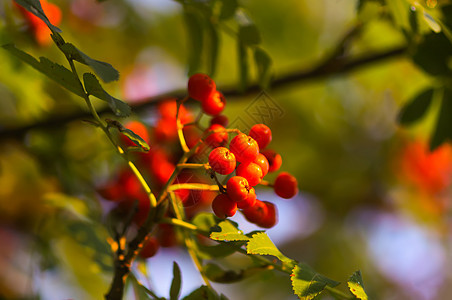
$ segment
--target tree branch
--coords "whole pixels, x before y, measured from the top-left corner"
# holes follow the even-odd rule
[[[407,46],[400,46],[389,50],[374,54],[357,57],[344,57],[336,52],[317,66],[308,70],[303,70],[287,74],[273,80],[270,90],[278,90],[297,83],[320,79],[335,75],[339,75],[351,72],[364,67],[368,67],[375,63],[380,63],[386,60],[398,57],[404,55],[407,50]],[[86,119],[90,118],[90,113],[86,111],[80,111],[69,115],[63,116],[59,116],[31,124],[14,128],[6,128],[0,130],[0,140],[11,138],[17,139],[23,137],[30,129],[47,129],[58,128],[62,125],[68,122],[80,119]],[[131,104],[134,111],[137,111],[151,107],[162,101],[171,98],[182,98],[186,96],[186,90],[176,90],[171,92],[143,99]],[[258,84],[252,84],[243,93],[234,87],[226,87],[221,89],[225,97],[244,96],[253,94],[263,90]],[[106,107],[98,111],[101,114],[110,113],[109,107]]]

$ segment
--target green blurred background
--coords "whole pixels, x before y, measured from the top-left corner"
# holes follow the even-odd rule
[[[415,49],[415,42],[432,29],[420,21],[417,35],[410,35],[397,13],[411,8],[409,1],[394,1],[387,5],[381,1],[362,1],[359,11],[357,1],[245,0],[240,2],[240,13],[254,22],[261,35],[260,47],[272,58],[272,77],[281,79],[289,74],[311,70],[335,53],[344,59],[375,55],[399,48],[406,51],[347,72],[333,71],[327,76],[290,82],[227,97],[228,105],[224,113],[230,120],[250,126],[255,121],[249,111],[267,100],[278,112],[263,119],[273,132],[272,148],[283,155],[282,170],[290,172],[299,180],[300,195],[291,200],[280,199],[265,190],[258,190],[262,197],[279,205],[281,223],[269,231],[269,235],[287,256],[307,263],[326,276],[344,282],[357,268],[362,271],[365,286],[371,299],[447,299],[451,293],[450,248],[451,242],[450,219],[452,148],[445,144],[432,153],[428,152],[428,142],[436,120],[438,102],[434,102],[426,117],[409,128],[398,125],[397,116],[402,106],[426,87],[447,84],[449,79],[430,76],[414,63],[410,55]],[[109,180],[122,164],[102,132],[80,120],[63,120],[85,109],[84,102],[0,49],[0,299],[100,299],[107,289],[111,275],[111,259],[102,212],[106,205],[96,193],[96,188]],[[185,88],[188,75],[188,64],[195,39],[187,32],[180,3],[168,0],[126,0],[97,2],[93,0],[55,1],[63,15],[60,27],[66,40],[94,58],[111,63],[121,74],[120,81],[103,85],[110,94],[137,106],[150,97]],[[10,0],[3,0],[0,9],[0,43],[11,43],[36,57],[45,56],[64,65],[64,58],[54,45],[38,45],[22,16]],[[238,284],[213,285],[232,299],[294,299],[288,276],[266,271]],[[182,267],[184,295],[202,283],[183,249],[169,248],[147,262],[151,285],[160,296],[168,296],[172,262],[175,256]],[[220,35],[219,56],[214,78],[219,89],[241,91],[236,39],[229,31],[234,31],[238,20],[231,18],[218,27]],[[142,104],[132,115],[152,125],[155,118],[155,106]],[[432,16],[443,19],[442,10],[450,1],[419,1]],[[209,72],[207,46],[203,44],[200,64],[195,71]],[[223,263],[239,269],[243,259],[235,256]],[[251,59],[249,65],[252,83],[256,82],[259,72]],[[237,216],[245,231],[256,229]],[[62,120],[40,128],[34,126],[49,120]],[[337,48],[350,31],[354,32],[338,52]],[[188,103],[193,110],[200,110],[195,103]],[[28,128],[15,134],[14,129]],[[430,56],[437,55],[433,47]],[[326,294],[323,299],[334,299]]]

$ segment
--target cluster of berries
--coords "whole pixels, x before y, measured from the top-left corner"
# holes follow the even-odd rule
[[[138,121],[133,121],[125,126],[137,134],[150,145],[150,151],[146,153],[137,153],[136,163],[141,166],[140,170],[150,184],[154,193],[159,193],[164,188],[174,172],[178,173],[173,185],[182,183],[205,184],[211,183],[214,178],[220,193],[210,190],[190,189],[177,189],[175,193],[184,206],[186,215],[189,219],[199,211],[211,208],[219,218],[232,217],[239,208],[248,221],[264,228],[273,227],[277,221],[277,210],[273,203],[257,199],[254,187],[259,184],[273,187],[276,194],[283,198],[292,198],[298,192],[297,181],[293,176],[285,172],[280,173],[273,184],[263,180],[267,173],[278,171],[282,163],[281,156],[273,150],[266,148],[273,138],[270,128],[263,124],[255,124],[247,135],[236,129],[227,129],[228,118],[220,113],[224,110],[226,102],[224,97],[216,88],[215,82],[205,74],[195,74],[188,80],[188,97],[201,102],[202,113],[211,116],[208,128],[203,128],[199,123],[200,118],[194,118],[192,112],[182,104],[173,99],[158,104],[158,116],[153,127],[149,127]],[[138,200],[138,208],[133,219],[138,226],[144,223],[150,209],[149,200],[138,180],[129,170],[121,170],[117,179],[99,189],[102,198],[119,203],[116,209],[126,215]],[[160,224],[152,236],[148,238],[140,255],[145,258],[154,255],[159,246],[170,246],[178,243],[171,225]],[[197,170],[192,168],[177,168],[177,158],[181,156],[179,142],[180,136],[178,130],[182,130],[182,138],[193,155],[185,165],[202,162],[205,167]],[[127,137],[121,136],[122,144],[128,147],[138,147]],[[225,184],[221,184],[218,176],[224,176]],[[236,135],[229,141],[230,134]],[[172,216],[169,210],[166,215]]]

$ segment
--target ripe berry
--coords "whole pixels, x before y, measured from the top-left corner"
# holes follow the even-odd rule
[[[246,134],[240,133],[231,140],[230,145],[230,151],[235,154],[237,161],[241,163],[249,163],[255,160],[259,153],[259,147],[256,141],[252,138]]]
[[[224,115],[218,115],[214,117],[210,120],[210,125],[217,124],[221,125],[226,128],[229,123],[228,117]]]
[[[272,139],[272,135],[271,131],[269,127],[263,124],[255,124],[251,129],[249,133],[249,137],[250,136],[254,139],[255,139],[258,144],[260,149],[264,149],[271,141]]]
[[[265,201],[263,201],[263,202],[267,208],[267,212],[264,218],[260,221],[255,224],[263,228],[270,228],[274,226],[277,222],[277,211],[276,207],[273,203]]]
[[[177,139],[177,126],[176,119],[170,118],[162,118],[157,121],[154,131],[154,137],[157,141],[162,142],[169,141],[173,141]]]
[[[207,129],[207,133],[209,131],[215,131],[215,132],[209,135],[206,139],[206,144],[214,148],[226,145],[228,141],[228,133],[226,132],[224,127],[218,124],[213,124]]]
[[[152,257],[158,252],[160,246],[158,240],[154,237],[150,237],[145,241],[143,246],[139,254],[139,256],[145,259]]]
[[[215,197],[215,198],[212,203],[212,209],[217,217],[224,219],[225,218],[234,216],[237,210],[237,203],[231,200],[228,195],[224,194],[220,194]]]
[[[206,114],[214,116],[220,114],[223,110],[225,108],[226,102],[225,98],[221,92],[215,91],[211,96],[206,99],[203,100],[201,104],[202,109]]]
[[[247,179],[248,183],[252,186],[255,186],[261,182],[263,176],[263,172],[261,168],[258,164],[253,163],[245,164],[241,163],[237,168],[236,172],[237,176],[241,176]]]
[[[261,152],[267,159],[269,164],[269,168],[268,172],[273,172],[277,171],[281,167],[282,161],[280,154],[279,154],[273,150],[267,149]]]
[[[243,213],[246,219],[250,222],[256,224],[263,221],[267,214],[268,214],[268,210],[267,206],[263,201],[257,200],[256,200],[255,204],[251,207],[242,210]]]
[[[283,198],[288,199],[294,197],[298,192],[298,186],[296,178],[290,174],[286,172],[281,172],[277,177],[274,183],[274,190],[277,195]]]
[[[226,175],[232,173],[236,166],[236,160],[234,154],[226,148],[222,147],[217,147],[210,152],[209,157],[209,164],[214,171],[222,175]]]
[[[199,101],[204,101],[212,95],[216,90],[216,84],[209,76],[205,74],[198,73],[193,75],[189,78],[188,85],[188,91],[189,97]]]
[[[256,197],[254,188],[251,187],[248,182],[244,177],[238,176],[233,176],[228,180],[227,185],[227,192],[230,199],[236,202],[239,208],[244,208],[254,204]]]
[[[255,160],[252,162],[260,166],[263,174],[262,178],[263,177],[266,175],[267,175],[269,168],[269,163],[267,159],[263,154],[259,153],[259,154]]]

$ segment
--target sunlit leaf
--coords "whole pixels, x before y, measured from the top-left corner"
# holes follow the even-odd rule
[[[283,255],[280,251],[274,244],[271,240],[266,233],[262,232],[260,233],[254,234],[247,244],[247,253],[250,254],[267,255],[271,255],[276,257],[282,261],[289,264],[293,262],[293,260]]]
[[[440,146],[443,143],[447,141],[452,141],[452,90],[449,88],[445,88],[444,92],[442,96],[440,109],[435,129],[430,141],[430,149],[433,150]]]
[[[76,48],[73,44],[69,43],[66,43],[59,48],[65,53],[69,55],[73,59],[83,64],[90,66],[96,74],[98,76],[105,82],[109,82],[114,81],[119,79],[119,73],[111,64],[93,59]]]
[[[245,241],[250,239],[250,238],[243,234],[244,233],[235,226],[229,220],[225,220],[218,224],[218,231],[213,231],[209,237],[215,240],[226,241]]]
[[[331,287],[334,287],[340,284],[340,283],[330,279],[316,272],[310,267],[304,263],[300,263],[294,267],[291,275],[292,287],[294,292],[300,299],[305,300],[309,300],[313,299],[323,291],[327,285]]]
[[[360,271],[356,271],[349,279],[347,283],[348,286],[351,293],[355,295],[358,299],[364,300],[368,300],[368,296],[364,290],[362,277]]]
[[[430,88],[424,91],[417,95],[404,106],[401,111],[398,118],[399,123],[404,125],[408,125],[413,123],[417,121],[423,117],[429,108],[432,101],[433,95],[434,90]]]
[[[40,57],[40,61],[36,60],[35,58],[28,54],[16,48],[14,45],[9,44],[2,47],[7,50],[12,54],[42,73],[62,86],[73,93],[83,98],[85,94],[80,84],[72,72],[59,64],[55,63],[44,57]]]
[[[175,262],[173,262],[173,278],[170,289],[170,300],[177,300],[179,297],[181,286],[181,272],[179,267],[177,263]]]
[[[222,222],[222,220],[218,218],[213,214],[211,213],[201,212],[196,215],[192,221],[193,224],[197,226],[200,230],[207,231],[209,231],[211,227],[212,227]]]
[[[410,11],[410,6],[408,1],[404,0],[392,0],[390,1],[386,1],[386,3],[390,11],[397,26],[401,28],[406,30],[410,29],[409,15]]]
[[[96,77],[92,74],[88,73],[84,73],[83,76],[85,88],[88,93],[102,100],[106,101],[109,105],[111,109],[116,115],[120,117],[124,117],[129,116],[131,112],[131,108],[125,103],[118,99],[113,97],[106,92],[102,87]]]
[[[60,29],[52,24],[51,23],[45,14],[43,10],[39,0],[14,0],[14,1],[22,6],[27,10],[43,21],[52,31],[57,32],[62,32],[61,29]]]
[[[225,257],[233,254],[236,252],[236,248],[241,246],[245,243],[243,242],[229,242],[211,246],[207,246],[200,244],[198,246],[198,255],[202,258],[207,259]]]

